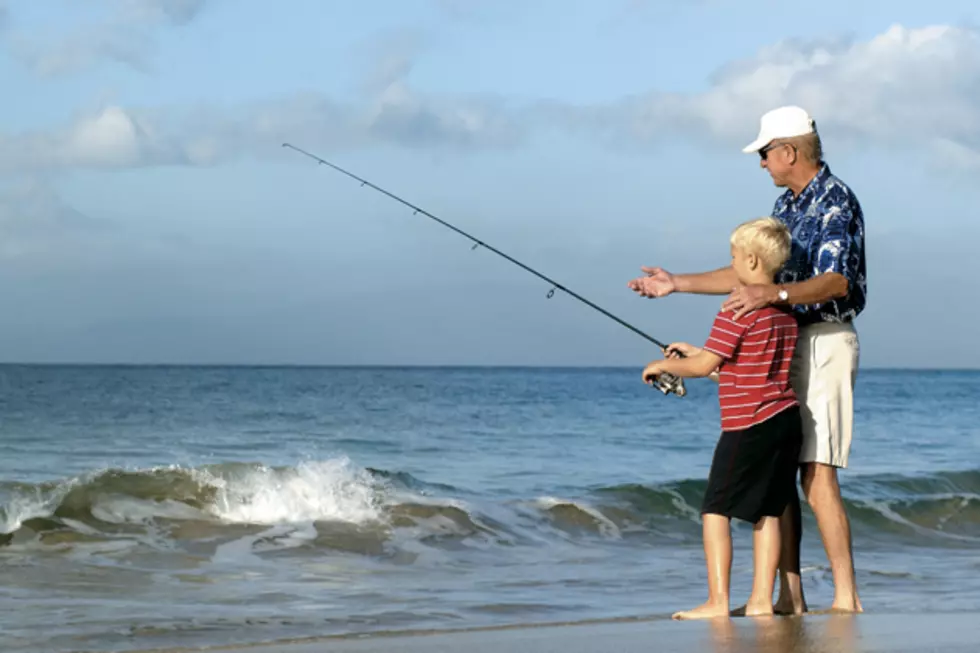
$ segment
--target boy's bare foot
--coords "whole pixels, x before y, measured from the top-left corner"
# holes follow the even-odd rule
[[[778,600],[772,608],[772,613],[779,615],[790,615],[799,616],[807,612],[808,608],[804,602],[798,606],[794,606],[792,602],[788,600]],[[747,616],[754,616],[751,614],[747,614],[748,605],[743,605],[731,611],[730,615],[734,617]]]
[[[774,607],[768,602],[754,603],[750,601],[744,607],[744,616],[750,617],[773,616],[774,614]]]
[[[709,619],[729,616],[729,610],[727,605],[708,602],[700,606],[691,610],[678,612],[673,614],[672,618],[677,620]]]
[[[843,601],[839,602],[835,600],[830,609],[833,613],[863,613],[863,608],[859,600],[849,602]]]

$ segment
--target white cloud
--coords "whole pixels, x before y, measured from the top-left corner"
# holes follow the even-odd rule
[[[680,133],[732,146],[745,145],[755,137],[761,113],[782,104],[798,104],[810,110],[822,131],[834,131],[836,141],[887,146],[922,145],[946,153],[953,144],[960,154],[980,152],[980,31],[950,26],[911,28],[896,25],[869,40],[784,41],[762,49],[755,57],[720,68],[701,93],[681,94],[654,91],[602,107],[555,107],[553,112],[569,124],[612,135],[617,142],[653,143]]]
[[[301,142],[309,146],[332,149],[394,143],[406,146],[455,147],[508,147],[519,143],[523,129],[493,97],[445,98],[423,96],[398,79],[360,105],[340,104],[318,95],[296,95],[255,104],[230,115],[206,109],[177,112],[141,110],[108,105],[97,112],[78,116],[70,124],[48,131],[0,137],[0,174],[32,173],[80,168],[108,169],[164,165],[209,165],[246,156],[265,158],[281,156],[283,141]]]

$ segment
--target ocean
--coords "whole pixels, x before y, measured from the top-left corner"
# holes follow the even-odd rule
[[[328,635],[659,616],[702,603],[707,592],[697,510],[718,432],[717,386],[709,380],[689,380],[687,397],[665,396],[641,383],[640,369],[392,368],[37,366],[0,365],[0,651],[115,651],[267,642]],[[852,466],[840,476],[852,524],[859,589],[867,613],[980,611],[980,371],[862,370],[858,381]],[[812,515],[804,505],[803,579],[811,609],[830,607],[832,577]],[[734,523],[733,603],[748,597],[752,572],[750,526]]]

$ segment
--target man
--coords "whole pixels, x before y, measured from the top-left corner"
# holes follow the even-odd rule
[[[761,118],[759,136],[742,151],[757,152],[776,186],[787,189],[776,201],[772,215],[785,223],[793,235],[792,254],[773,284],[739,285],[731,266],[704,273],[675,275],[660,267],[642,267],[647,276],[629,282],[629,287],[644,297],[663,297],[673,292],[728,295],[721,308],[735,310],[735,318],[768,305],[791,306],[800,326],[799,340],[792,364],[792,385],[800,397],[804,426],[804,441],[800,459],[803,492],[815,516],[831,566],[835,585],[833,611],[863,612],[856,587],[849,521],[841,498],[837,470],[847,466],[851,442],[853,414],[853,393],[859,359],[859,341],[853,322],[866,306],[866,275],[863,214],[856,196],[823,162],[822,145],[813,120],[801,107],[787,106],[770,111]],[[782,520],[783,546],[780,563],[780,592],[775,608],[777,612],[799,614],[807,610],[799,575],[800,516],[789,509]]]

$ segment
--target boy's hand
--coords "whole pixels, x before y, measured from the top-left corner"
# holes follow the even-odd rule
[[[694,356],[701,352],[701,348],[682,342],[676,342],[668,345],[665,353],[667,358],[677,358],[681,356],[688,357]]]
[[[651,385],[659,375],[663,373],[662,365],[663,361],[655,361],[650,363],[644,368],[642,376],[644,383]]]

